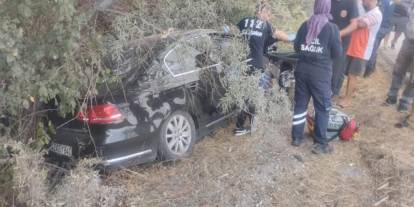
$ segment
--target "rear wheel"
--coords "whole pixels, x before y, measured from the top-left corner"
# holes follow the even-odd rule
[[[194,121],[191,116],[187,113],[182,111],[177,111],[172,114],[169,117],[163,124],[160,131],[160,136],[159,155],[161,159],[166,160],[174,160],[182,158],[188,156],[192,151],[195,142],[196,136],[196,131]]]

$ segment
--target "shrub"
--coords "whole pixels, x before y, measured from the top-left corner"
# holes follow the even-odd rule
[[[94,88],[96,82],[103,72],[100,62],[101,57],[104,52],[101,44],[100,37],[95,31],[93,10],[77,7],[76,1],[68,0],[60,0],[56,1],[44,0],[33,1],[23,0],[6,0],[1,2],[0,13],[0,115],[7,115],[13,120],[10,127],[15,127],[15,138],[34,136],[38,114],[37,110],[41,107],[41,103],[54,102],[62,113],[72,112],[77,105],[76,101]],[[32,133],[22,133],[27,131],[29,127]]]
[[[61,184],[56,189],[54,193],[49,196],[51,206],[58,204],[62,206],[84,207],[95,206],[108,207],[115,206],[119,206],[122,204],[123,192],[122,188],[110,186],[102,185],[100,177],[97,171],[90,170],[97,160],[82,160],[78,165],[68,176],[64,178]]]
[[[98,172],[91,168],[100,160],[81,160],[76,168],[68,173],[57,185],[52,188],[49,184],[48,171],[52,169],[43,164],[42,154],[34,151],[21,143],[10,144],[16,152],[15,157],[15,162],[13,170],[13,180],[15,192],[18,192],[17,200],[22,203],[32,207],[57,206],[78,207],[100,206],[104,207],[108,206],[120,206],[123,200],[123,189],[119,187],[103,185],[100,180]]]
[[[15,164],[13,169],[14,175],[13,180],[15,188],[13,189],[18,193],[17,200],[30,206],[38,207],[45,206],[48,202],[48,189],[46,180],[47,178],[47,171],[42,165],[43,160],[41,154],[37,153],[32,150],[27,148],[21,143],[14,144],[14,149],[19,153],[15,158]]]

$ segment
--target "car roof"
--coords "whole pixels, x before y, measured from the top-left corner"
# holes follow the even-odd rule
[[[138,39],[129,41],[126,45],[129,47],[134,46],[150,46],[157,43],[161,41],[177,41],[181,39],[188,39],[202,35],[219,34],[226,34],[212,29],[194,29],[196,30],[180,31],[173,31],[168,33],[170,34],[166,35],[160,34],[153,35]],[[142,43],[144,42],[145,44]]]
[[[159,34],[153,35],[138,39],[132,40],[126,43],[124,49],[122,53],[122,58],[126,58],[119,61],[113,58],[110,54],[105,60],[106,65],[113,70],[116,71],[116,74],[121,76],[126,73],[130,70],[129,66],[120,66],[127,62],[128,62],[128,57],[132,57],[136,50],[137,49],[144,52],[148,51],[154,54],[147,56],[145,55],[140,57],[149,59],[147,61],[143,61],[142,64],[152,62],[152,59],[163,53],[161,51],[167,48],[171,45],[181,40],[190,39],[194,37],[200,36],[204,34],[218,33],[214,30],[202,29],[196,29],[198,30],[180,31],[172,31],[167,35]],[[145,64],[141,66],[146,67]]]

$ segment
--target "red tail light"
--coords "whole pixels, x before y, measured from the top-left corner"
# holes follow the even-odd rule
[[[123,121],[123,117],[122,115],[116,106],[112,104],[103,104],[105,105],[100,105],[92,106],[88,107],[85,112],[79,112],[77,115],[77,119],[80,120],[87,122],[90,124],[114,124],[119,123]]]

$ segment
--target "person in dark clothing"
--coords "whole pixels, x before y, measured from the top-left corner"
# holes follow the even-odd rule
[[[269,4],[265,1],[261,1],[256,7],[256,17],[247,17],[241,20],[237,25],[244,38],[248,41],[250,50],[249,58],[252,60],[248,64],[251,66],[252,72],[259,70],[263,71],[265,68],[265,55],[269,46],[280,40],[284,41],[288,41],[288,36],[284,32],[274,29],[270,23],[271,15],[271,9]]]
[[[395,31],[394,37],[391,43],[391,48],[394,49],[397,42],[403,33],[405,32],[406,26],[408,22],[409,17],[408,15],[408,11],[405,5],[401,3],[401,0],[394,0],[394,7],[393,14],[391,22],[393,30]],[[385,44],[387,47],[389,37],[387,36],[385,39]]]
[[[414,0],[401,1],[409,13],[409,20],[405,30],[405,35],[406,37],[399,52],[394,68],[392,75],[392,80],[391,85],[389,89],[387,98],[384,104],[390,106],[394,105],[398,103],[398,111],[403,112],[408,112],[414,97],[414,32]],[[409,75],[408,81],[405,81],[407,75]],[[403,89],[402,93],[400,94],[401,89]]]
[[[314,15],[307,21],[302,24],[298,32],[294,45],[294,49],[299,55],[299,59],[298,66],[295,72],[296,87],[295,88],[295,101],[292,134],[292,146],[300,146],[302,142],[308,107],[309,102],[311,98],[313,99],[316,115],[315,119],[316,123],[314,141],[314,145],[312,152],[316,154],[323,154],[330,153],[332,150],[328,144],[327,135],[327,130],[329,118],[329,113],[331,109],[331,89],[332,67],[333,60],[342,55],[343,51],[340,38],[340,33],[337,25],[329,22],[332,17],[330,14],[331,4],[331,0],[315,0],[314,11]]]
[[[263,73],[265,70],[265,64],[266,60],[265,55],[269,46],[273,44],[277,41],[289,41],[289,36],[285,33],[283,31],[275,30],[273,28],[269,21],[270,21],[272,15],[270,6],[267,1],[261,0],[256,6],[256,16],[243,18],[237,25],[240,31],[244,38],[248,42],[250,50],[249,59],[250,71],[247,71],[249,75],[259,72]],[[251,131],[249,129],[244,127],[246,118],[249,117],[250,121],[254,120],[253,119],[252,114],[254,114],[254,107],[252,106],[248,109],[242,110],[237,119],[236,128],[233,133],[237,136],[240,136],[248,133]]]
[[[393,15],[394,11],[394,4],[389,0],[380,0],[379,3],[379,7],[383,15],[383,17],[380,29],[377,34],[372,54],[366,65],[366,70],[364,76],[364,77],[368,77],[375,72],[377,57],[377,52],[380,46],[382,41],[385,37],[387,35],[391,32],[393,27],[392,20]]]
[[[332,9],[331,10],[332,17],[331,22],[337,25],[339,28],[341,30],[347,27],[351,22],[351,20],[357,18],[359,15],[356,0],[331,0]],[[344,36],[342,39],[342,45],[343,51],[342,55],[335,59],[333,64],[332,87],[332,93],[334,98],[339,97],[341,88],[345,77],[345,73],[346,51],[349,45],[350,40],[350,36]]]

